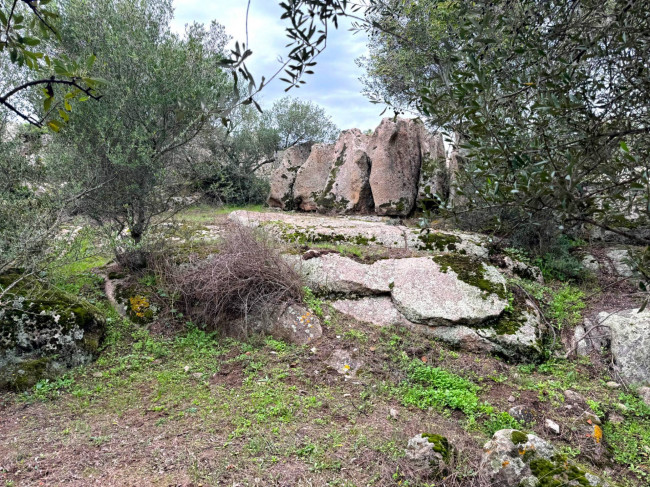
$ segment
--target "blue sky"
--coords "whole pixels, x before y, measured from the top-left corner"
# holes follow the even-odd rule
[[[305,78],[307,84],[297,90],[290,90],[289,95],[310,100],[324,107],[340,129],[359,128],[363,130],[375,128],[380,122],[383,106],[371,104],[361,93],[362,85],[358,78],[364,73],[355,63],[355,59],[367,53],[366,38],[363,34],[348,32],[349,22],[345,22],[329,37],[327,50],[320,56],[314,74]],[[278,69],[278,56],[285,54],[287,40],[284,36],[284,25],[280,19],[282,11],[277,0],[252,0],[248,24],[250,48],[254,51],[249,67],[258,80],[263,74],[268,77]],[[173,29],[183,33],[185,24],[195,21],[208,24],[211,20],[216,20],[226,27],[226,31],[233,37],[233,41],[245,42],[245,26],[246,0],[174,0],[175,15]],[[262,91],[262,104],[268,106],[277,98],[284,96],[285,84],[277,79]]]

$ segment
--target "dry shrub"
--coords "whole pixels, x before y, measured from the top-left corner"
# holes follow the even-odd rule
[[[219,329],[230,333],[247,334],[268,318],[281,303],[300,302],[302,298],[303,284],[301,277],[281,256],[275,243],[262,232],[233,224],[227,228],[217,254],[184,267],[176,267],[166,274],[185,309],[186,314],[196,323],[212,329]]]

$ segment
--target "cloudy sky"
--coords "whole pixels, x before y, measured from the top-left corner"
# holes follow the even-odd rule
[[[320,56],[314,74],[305,78],[308,83],[297,90],[293,89],[288,94],[313,101],[324,107],[337,125],[342,129],[357,127],[363,130],[373,129],[378,125],[383,106],[371,104],[361,93],[362,85],[358,78],[364,73],[355,63],[355,59],[366,53],[366,38],[361,34],[348,31],[349,23],[345,23],[329,37],[327,50]],[[284,35],[284,25],[280,19],[282,11],[276,0],[252,0],[248,24],[250,48],[254,51],[249,66],[257,80],[263,75],[268,77],[279,68],[278,56],[285,54],[286,39]],[[174,0],[175,16],[173,27],[177,32],[183,32],[185,24],[195,21],[208,24],[213,19],[225,26],[227,33],[240,42],[245,42],[246,14],[247,0]],[[284,96],[285,84],[277,79],[262,91],[262,105],[269,105],[277,98]]]

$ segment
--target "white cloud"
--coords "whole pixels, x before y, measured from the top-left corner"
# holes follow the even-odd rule
[[[362,85],[358,79],[364,72],[354,64],[355,59],[367,52],[366,37],[349,31],[350,23],[344,20],[338,30],[330,31],[327,50],[318,58],[315,74],[306,78],[307,83],[298,90],[291,90],[288,94],[310,100],[323,106],[341,129],[356,127],[364,130],[378,126],[383,107],[371,104],[361,93]],[[248,32],[249,46],[254,53],[248,66],[258,79],[263,75],[267,78],[279,68],[278,57],[286,54],[285,24],[279,19],[282,11],[277,0],[252,0],[248,20]],[[246,16],[247,0],[174,0],[175,14],[173,29],[180,33],[184,31],[184,25],[195,21],[205,23],[215,20],[224,25],[228,34],[233,37],[233,41],[246,42]],[[269,104],[284,95],[285,84],[277,79],[263,91],[264,102]]]

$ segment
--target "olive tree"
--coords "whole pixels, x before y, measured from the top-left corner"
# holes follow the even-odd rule
[[[30,124],[40,127],[46,124],[54,131],[58,131],[63,123],[68,119],[74,100],[85,101],[90,98],[99,99],[97,88],[101,80],[91,77],[90,72],[95,61],[95,57],[92,53],[82,58],[72,58],[56,55],[59,17],[56,7],[56,2],[51,0],[10,0],[0,3],[0,71],[4,75],[0,79],[0,106],[18,118]],[[42,105],[39,110],[34,110],[34,99]]]
[[[102,99],[96,103],[79,105],[70,121],[55,140],[50,152],[50,162],[58,166],[60,180],[73,188],[100,187],[84,196],[81,206],[83,212],[116,235],[126,232],[136,244],[140,242],[155,217],[170,210],[187,185],[188,161],[182,150],[196,138],[233,97],[228,77],[219,66],[227,38],[222,27],[214,22],[209,28],[196,24],[189,27],[184,37],[171,33],[172,5],[168,0],[111,0],[89,3],[82,0],[68,0],[63,4],[61,33],[65,52],[72,56],[83,56],[93,52],[99,60],[94,70],[106,83]]]
[[[392,16],[375,18],[386,30],[375,29],[370,59],[366,62],[369,78],[368,87],[379,99],[396,100],[415,109],[433,125],[458,134],[466,165],[459,173],[460,204],[447,208],[458,215],[478,210],[502,218],[496,224],[506,232],[525,225],[529,231],[549,223],[556,234],[590,226],[614,232],[631,241],[648,244],[648,189],[650,80],[649,64],[650,24],[646,3],[634,0],[551,2],[537,0],[453,2],[429,0],[423,1],[392,2]]]

